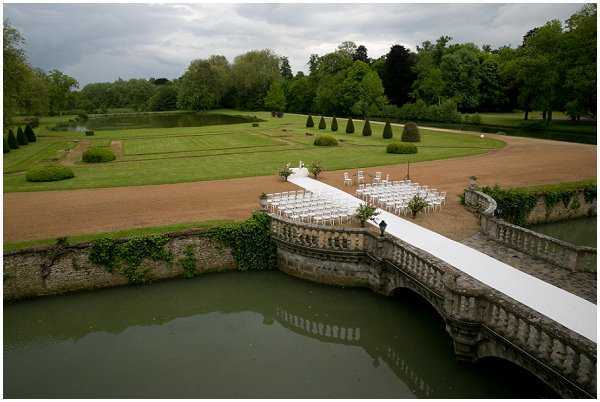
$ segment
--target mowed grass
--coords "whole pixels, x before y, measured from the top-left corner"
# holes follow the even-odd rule
[[[542,122],[542,113],[538,111],[533,111],[529,113],[527,121],[523,120],[524,115],[522,112],[504,113],[484,113],[478,114],[481,118],[481,125],[501,126],[519,128],[523,123],[532,122]],[[555,131],[569,133],[575,133],[595,135],[597,130],[596,121],[587,120],[577,121],[571,121],[569,117],[562,112],[553,112],[552,121],[551,125],[547,127],[547,131]]]
[[[280,167],[289,162],[296,165],[299,160],[309,163],[318,159],[327,170],[345,169],[451,158],[479,154],[504,146],[502,141],[470,134],[440,132],[432,130],[421,130],[422,140],[418,145],[419,153],[411,155],[386,154],[386,145],[392,141],[382,138],[383,124],[371,122],[373,136],[365,137],[361,136],[363,121],[355,120],[355,134],[345,134],[346,119],[338,119],[339,130],[336,134],[329,130],[331,120],[327,119],[327,130],[305,129],[306,116],[287,114],[282,118],[274,118],[267,112],[215,111],[221,113],[255,115],[266,121],[253,128],[250,123],[200,127],[139,129],[106,131],[96,131],[95,137],[86,137],[79,133],[49,131],[41,128],[39,136],[44,140],[68,142],[85,138],[98,145],[107,145],[114,139],[123,143],[124,155],[111,163],[87,165],[82,163],[74,165],[75,178],[59,182],[43,183],[26,182],[24,173],[4,176],[4,192],[38,191],[173,183],[266,175],[275,175]],[[315,136],[321,133],[333,134],[340,142],[338,147],[318,147],[313,145]],[[394,126],[394,140],[400,140],[402,128]],[[41,160],[33,158],[29,166],[37,164]],[[318,124],[318,117],[313,118]]]

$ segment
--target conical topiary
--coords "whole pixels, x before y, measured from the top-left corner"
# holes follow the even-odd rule
[[[28,141],[31,142],[36,142],[37,139],[33,130],[31,126],[28,124],[25,129],[25,136],[26,136]]]
[[[306,123],[306,127],[309,128],[310,128],[314,127],[314,123],[311,115],[308,115]]]
[[[418,127],[414,122],[408,122],[404,125],[404,129],[402,134],[402,138],[401,138],[403,142],[420,142],[420,135]]]
[[[391,139],[393,136],[392,128],[390,122],[388,121],[387,120],[383,131],[383,138],[386,139]]]
[[[8,144],[7,138],[5,137],[3,137],[3,153],[7,153],[10,152],[10,148]]]
[[[12,129],[9,129],[8,134],[8,138],[7,138],[9,146],[12,149],[18,149],[19,147],[17,140]]]
[[[334,116],[332,119],[331,127],[331,131],[335,131],[334,132],[338,130],[338,125],[336,117]]]
[[[368,121],[368,117],[365,121],[362,132],[363,137],[364,136],[371,136],[372,134],[372,132],[369,120]]]
[[[21,127],[18,127],[17,132],[17,141],[19,145],[27,145],[28,143],[28,141]]]
[[[355,132],[355,130],[353,122],[351,117],[349,117],[347,121],[346,130],[346,132],[347,134],[351,134]]]
[[[326,128],[326,124],[325,120],[323,116],[321,116],[318,127],[321,131],[322,130]]]

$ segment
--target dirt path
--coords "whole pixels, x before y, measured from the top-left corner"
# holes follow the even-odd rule
[[[64,159],[60,163],[66,166],[73,166],[77,162],[81,161],[82,156],[85,151],[89,148],[91,142],[88,140],[80,140],[75,147],[66,153]]]
[[[275,176],[163,185],[81,190],[16,193],[4,193],[4,240],[10,242],[126,229],[136,227],[155,226],[215,219],[244,219],[258,206],[257,197],[262,192],[284,191],[295,187],[291,184],[279,182]],[[482,155],[412,164],[410,170],[412,180],[448,192],[448,204],[441,212],[419,218],[416,222],[457,240],[465,239],[477,230],[476,221],[457,201],[458,195],[468,183],[468,176],[478,175],[480,184],[519,186],[585,179],[596,176],[596,146],[517,137],[491,136],[507,142],[505,148]],[[379,171],[390,174],[392,179],[400,179],[406,175],[406,165],[363,169],[370,174]],[[324,173],[322,179],[332,185],[342,187],[342,171]],[[345,189],[353,193],[352,188]]]

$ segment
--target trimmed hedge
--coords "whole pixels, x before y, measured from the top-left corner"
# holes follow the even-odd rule
[[[69,168],[65,166],[59,165],[47,165],[45,166],[41,166],[35,167],[27,171],[26,176],[26,180],[32,182],[46,182],[63,180],[75,177],[73,171]]]
[[[314,145],[319,146],[336,146],[338,145],[338,141],[333,136],[325,134],[326,135],[320,135],[316,137],[314,141]]]
[[[352,118],[350,116],[347,121],[346,129],[346,133],[349,134],[351,134],[355,132],[355,130]]]
[[[92,147],[83,153],[82,160],[88,163],[102,163],[111,161],[115,159],[116,157],[111,149],[102,147]]]
[[[400,154],[415,154],[418,152],[418,148],[415,145],[411,144],[404,144],[399,142],[395,142],[387,145],[387,153]]]
[[[326,124],[325,120],[323,116],[321,116],[319,123],[318,128],[321,130],[326,128]]]
[[[26,136],[28,141],[31,142],[36,142],[37,139],[33,130],[31,126],[29,125],[27,125],[25,129],[25,136]]]
[[[386,139],[391,139],[393,136],[392,128],[390,122],[388,121],[387,120],[383,131],[383,138]]]
[[[331,127],[331,131],[332,131],[336,132],[338,129],[338,125],[336,117],[334,116],[332,119]]]
[[[401,138],[403,142],[420,142],[421,138],[420,137],[420,133],[417,125],[413,122],[408,122],[404,125],[404,129]]]
[[[87,130],[85,132],[86,137],[87,136],[94,136],[95,133],[93,132],[95,131]]]
[[[28,145],[29,142],[23,131],[21,127],[18,127],[17,132],[17,141],[19,145]]]
[[[309,128],[310,128],[314,127],[314,123],[311,115],[308,115],[306,123],[306,127]]]
[[[10,148],[7,140],[5,136],[3,139],[3,153],[7,153],[10,152]]]
[[[9,128],[8,133],[7,141],[10,148],[11,149],[18,149],[19,147],[17,140],[12,129],[10,129]]]
[[[371,136],[372,134],[372,132],[369,120],[367,118],[363,127],[362,134],[364,136]]]

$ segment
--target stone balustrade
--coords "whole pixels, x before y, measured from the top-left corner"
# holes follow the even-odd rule
[[[456,356],[461,360],[472,361],[487,357],[495,357],[508,360],[530,371],[565,397],[589,397],[596,394],[596,344],[522,304],[468,276],[445,262],[392,236],[382,237],[360,228],[339,228],[294,222],[273,216],[272,223],[273,237],[278,244],[278,257],[279,269],[292,275],[318,282],[331,284],[368,287],[379,293],[390,295],[398,288],[409,288],[427,300],[443,318],[448,332],[453,339]],[[526,242],[528,248],[541,247]],[[503,236],[518,236],[507,231]],[[485,196],[472,199],[485,200]]]
[[[596,249],[591,247],[577,246],[505,221],[494,217],[494,212],[497,206],[496,201],[488,195],[473,189],[466,189],[465,194],[465,204],[479,213],[481,230],[487,237],[532,256],[549,262],[559,267],[575,271],[583,271],[596,272]]]

